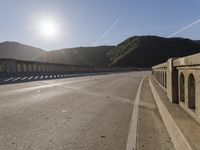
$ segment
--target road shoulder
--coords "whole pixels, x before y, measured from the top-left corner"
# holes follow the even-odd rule
[[[151,76],[149,82],[154,96],[159,107],[159,110],[161,114],[163,119],[171,138],[172,138],[174,145],[177,150],[199,150],[200,144],[200,125],[184,110],[177,104],[174,104],[170,102],[167,96],[165,91],[156,83],[152,77]]]
[[[171,139],[169,135],[162,119],[159,112],[155,101],[150,88],[147,76],[144,81],[142,86],[140,99],[139,108],[138,124],[137,137],[137,149],[140,150],[174,150],[174,147]]]

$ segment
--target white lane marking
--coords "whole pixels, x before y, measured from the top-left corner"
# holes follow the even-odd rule
[[[47,82],[41,81],[38,83],[43,83],[48,85],[42,85],[31,87],[23,88],[10,91],[1,92],[0,95],[1,98],[3,96],[4,97],[8,95],[14,94],[18,94],[18,92],[26,92],[42,89],[53,87],[58,86],[62,86],[66,84],[74,83],[91,80],[92,79],[80,79],[78,80],[74,80],[65,82],[57,83],[52,83],[48,81]]]
[[[11,81],[16,81],[22,78],[20,77],[18,77],[13,80]]]
[[[137,146],[137,133],[138,117],[139,104],[140,98],[142,85],[144,80],[147,76],[145,76],[141,81],[138,88],[136,96],[134,103],[134,104],[131,120],[129,132],[126,146],[126,150],[136,150]]]
[[[33,79],[38,79],[38,76],[37,76]]]
[[[3,81],[3,82],[7,82],[15,78],[12,78],[14,77],[10,78],[9,78]]]
[[[77,79],[67,80],[65,79],[61,81],[63,82],[57,83],[57,81],[51,80],[44,82],[46,81],[39,81],[39,83],[43,83],[47,85],[40,85],[34,86],[33,84],[33,87],[26,87],[14,90],[8,91],[6,91],[0,92],[0,97],[4,97],[12,94],[20,94],[17,92],[26,92],[33,91],[38,89],[42,89],[58,86],[62,86],[66,84],[70,84],[80,82],[86,82],[91,80],[93,78],[79,78],[81,79]],[[39,77],[38,75],[37,77]]]
[[[30,80],[34,77],[32,76],[27,79]]]
[[[22,81],[28,78],[29,77],[25,77],[21,79]]]

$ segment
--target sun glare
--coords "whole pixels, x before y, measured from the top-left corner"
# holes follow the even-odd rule
[[[60,18],[60,15],[54,15],[58,13],[55,13],[51,14],[50,12],[49,15],[46,11],[46,13],[39,12],[41,13],[36,14],[35,12],[34,16],[30,17],[30,25],[31,23],[30,29],[33,34],[36,41],[41,41],[45,43],[56,42],[56,43],[62,41],[66,35],[67,32],[67,36],[69,36],[69,30],[68,30],[65,28],[69,26],[65,23],[64,24],[63,19]]]
[[[58,37],[59,35],[60,30],[58,25],[56,21],[52,19],[48,18],[42,18],[44,19],[40,19],[38,22],[37,29],[39,33],[40,37],[47,39],[54,39]]]

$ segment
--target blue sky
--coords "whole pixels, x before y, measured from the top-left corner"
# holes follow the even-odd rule
[[[117,44],[122,41],[131,36],[138,35],[155,35],[167,37],[171,34],[188,25],[200,19],[200,0],[0,0],[0,42],[7,41],[15,41],[41,48],[46,50],[50,50],[71,47],[103,45],[112,45]],[[42,16],[48,16],[54,18],[60,29],[61,34],[55,39],[46,40],[39,37],[36,29],[35,22],[39,17],[42,22]],[[174,36],[196,39],[200,39],[200,23],[198,23],[177,34]]]

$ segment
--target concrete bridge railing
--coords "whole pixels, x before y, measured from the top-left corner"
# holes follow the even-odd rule
[[[179,104],[182,108],[186,110],[192,117],[200,123],[200,53],[198,54],[197,54],[185,57],[173,59],[170,59],[165,63],[155,66],[152,67],[152,73],[154,77],[166,90],[168,96],[171,102]]]
[[[7,75],[26,74],[33,74],[33,73],[37,74],[42,73],[40,74],[48,73],[68,72],[86,72],[94,70],[96,68],[89,66],[85,66],[73,65],[63,64],[51,63],[43,62],[29,61],[10,59],[0,59],[0,71],[1,75]]]
[[[89,73],[104,72],[123,71],[129,71],[137,69],[135,68],[111,68],[101,67],[103,68],[98,67],[79,65],[62,64],[54,63],[43,62],[33,61],[17,60],[13,59],[9,59],[5,58],[6,59],[0,59],[0,77],[17,76],[29,75],[36,74],[34,75],[41,74],[50,74],[69,73]]]

